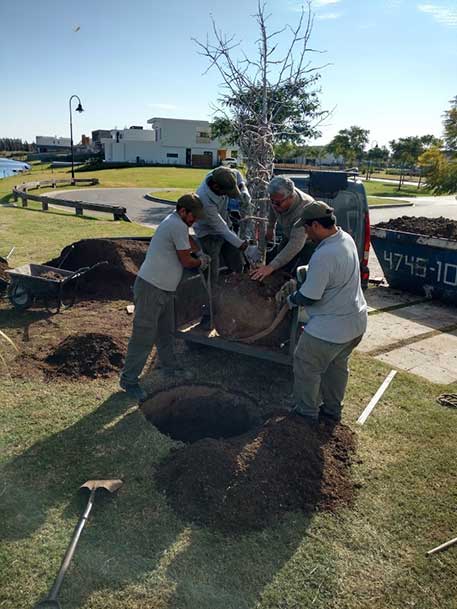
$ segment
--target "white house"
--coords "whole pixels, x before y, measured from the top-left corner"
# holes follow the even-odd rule
[[[64,151],[69,150],[71,146],[71,142],[70,138],[58,137],[54,136],[36,136],[36,147],[38,152]]]
[[[209,122],[193,120],[162,118],[152,118],[147,121],[151,126],[152,130],[145,130],[140,127],[121,130],[111,130],[111,138],[102,138],[105,154],[105,161],[109,162],[148,163],[167,164],[189,166],[212,167],[228,156],[233,156],[233,151],[221,145],[220,140],[211,138]]]

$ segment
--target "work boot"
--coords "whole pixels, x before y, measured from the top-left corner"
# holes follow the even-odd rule
[[[288,416],[295,419],[308,424],[314,426],[318,423],[318,418],[307,415],[303,413],[295,406],[296,407],[292,408],[288,414]]]
[[[120,382],[120,386],[125,392],[128,396],[132,398],[139,403],[144,402],[147,398],[147,394],[138,383],[134,384],[129,384],[122,380]]]

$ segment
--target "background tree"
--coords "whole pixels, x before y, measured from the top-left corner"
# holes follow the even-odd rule
[[[426,180],[427,186],[433,190],[434,194],[448,194],[457,192],[457,159],[448,160],[446,156],[438,146],[434,146],[427,150],[420,156],[418,161]]]
[[[440,145],[442,141],[431,135],[426,135],[422,136],[410,136],[405,138],[401,138],[389,142],[392,152],[391,160],[401,167],[398,189],[400,190],[405,178],[406,173],[409,173],[417,166],[419,157],[430,147]]]
[[[453,156],[457,156],[457,95],[450,102],[451,106],[449,110],[445,111],[444,116],[443,124],[444,128],[444,139],[447,151]]]
[[[295,27],[287,25],[278,31],[269,32],[267,26],[269,16],[265,11],[265,5],[259,2],[255,16],[259,30],[256,57],[249,57],[245,54],[238,60],[233,57],[239,45],[234,41],[234,37],[228,38],[213,25],[213,42],[203,43],[196,41],[203,55],[209,59],[209,69],[215,67],[223,79],[222,94],[219,99],[219,114],[212,124],[214,134],[238,144],[247,167],[247,182],[253,198],[256,217],[266,219],[268,206],[267,187],[273,173],[274,145],[280,142],[303,143],[307,138],[318,135],[317,125],[329,114],[320,109],[318,83],[320,77],[319,68],[311,66],[309,55],[318,52],[309,46],[313,23],[313,16],[309,1],[302,11]],[[259,245],[261,252],[265,253],[265,222],[261,220],[259,226]],[[285,45],[278,38],[285,33],[289,35],[285,50],[282,54],[279,49]]]
[[[346,165],[353,165],[357,163],[360,163],[363,157],[365,147],[368,143],[369,131],[357,126],[351,126],[350,128],[341,130],[338,133],[327,146],[327,150],[336,156],[342,156]]]

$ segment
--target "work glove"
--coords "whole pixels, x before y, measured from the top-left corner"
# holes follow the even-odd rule
[[[289,294],[287,297],[286,302],[288,306],[289,310],[291,310],[296,307],[299,306],[292,302],[291,297],[292,299],[292,294]]]
[[[204,271],[207,269],[211,261],[211,257],[208,255],[202,252],[200,254],[200,251],[197,255],[201,263],[199,269],[199,270]]]
[[[261,262],[261,255],[259,249],[256,245],[249,245],[244,252],[244,255],[247,261],[250,266],[253,266]]]
[[[297,290],[297,282],[295,279],[291,279],[285,283],[275,295],[275,300],[279,311],[287,301],[289,308],[296,305],[292,305],[288,301],[288,297],[292,294]]]
[[[240,199],[241,207],[246,208],[244,209],[249,209],[252,200],[250,195],[248,191],[244,190],[243,189],[240,193]]]

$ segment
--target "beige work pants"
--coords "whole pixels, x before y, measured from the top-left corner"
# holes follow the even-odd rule
[[[337,420],[341,419],[341,413],[344,397],[349,375],[348,363],[351,353],[360,342],[363,336],[361,336],[342,344],[333,343],[316,338],[303,332],[297,344],[294,354],[294,397],[297,410],[304,415],[317,419],[320,412]]]

